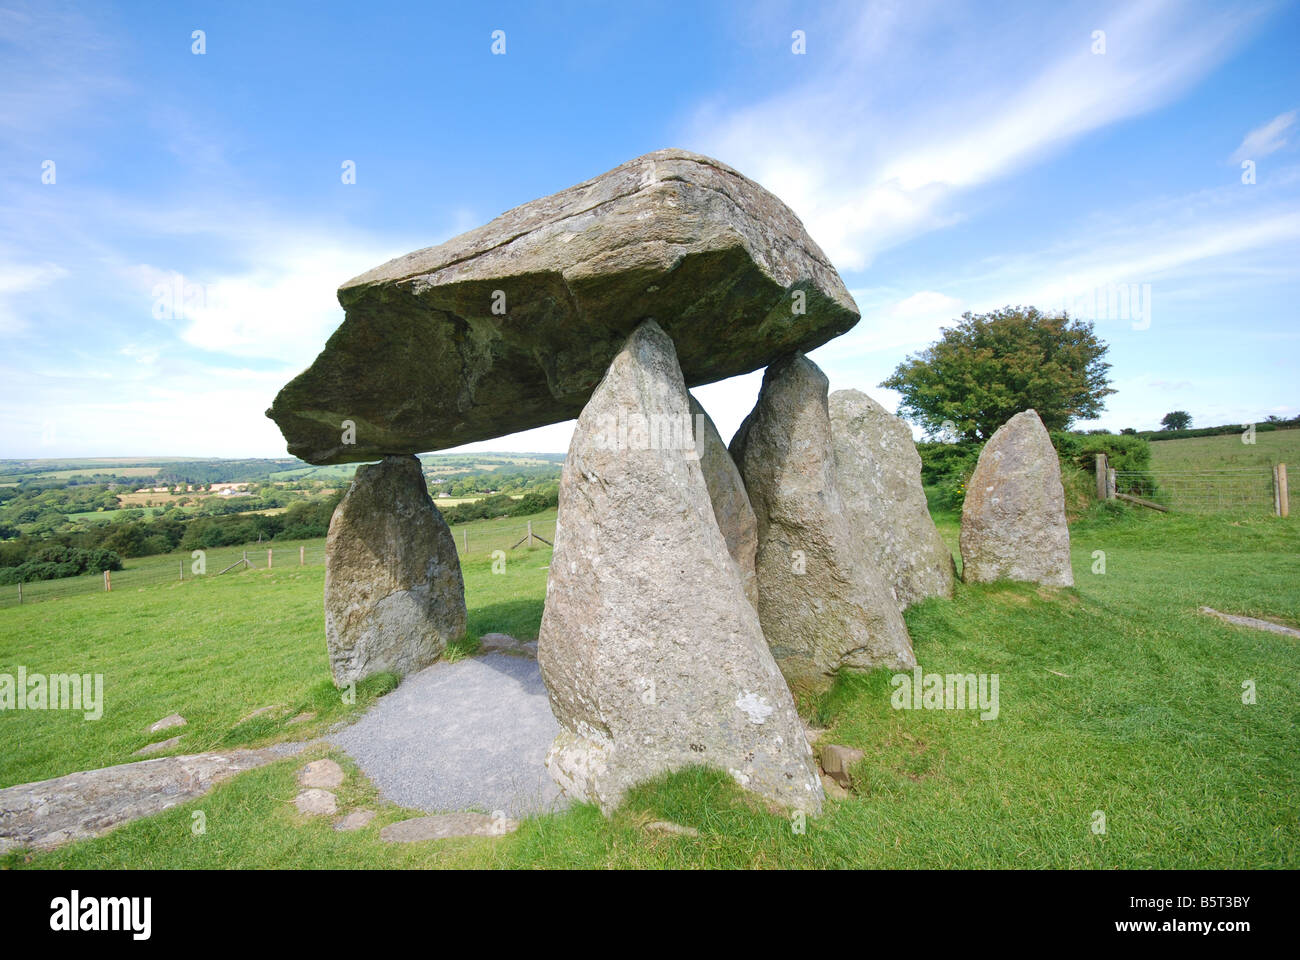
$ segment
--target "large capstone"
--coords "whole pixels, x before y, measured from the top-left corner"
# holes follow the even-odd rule
[[[921,478],[921,460],[908,425],[859,390],[841,390],[830,393],[828,403],[835,454],[837,484],[854,534],[866,543],[869,554],[875,557],[902,610],[930,596],[952,597],[956,567],[951,553],[939,534],[928,509]]]
[[[1069,587],[1074,583],[1070,561],[1069,538],[1059,460],[1048,432],[1034,409],[1013,416],[994,433],[982,450],[975,470],[967,484],[961,523],[960,546],[963,563],[963,579],[967,582],[987,582],[1003,579]]]
[[[454,541],[448,526],[430,499],[419,461],[415,456],[388,456],[379,463],[359,466],[349,489],[332,516],[326,547],[325,610],[327,646],[334,683],[341,686],[385,670],[402,675],[421,669],[436,660],[448,643],[464,635],[466,623],[464,586]]]
[[[779,803],[811,812],[821,809],[822,787],[790,693],[772,658],[718,524],[695,449],[687,392],[670,338],[649,319],[628,338],[578,420],[561,479],[556,536],[539,639],[538,658],[553,711],[562,728],[546,759],[552,776],[568,794],[612,810],[634,783],[696,763],[724,769],[743,787]]]
[[[288,441],[289,452],[314,464],[361,461],[388,454],[437,450],[573,418],[578,414],[623,342],[642,319],[654,316],[673,339],[688,386],[707,383],[757,369],[785,351],[811,349],[850,329],[858,320],[857,308],[837,273],[790,209],[765,189],[718,161],[683,150],[662,150],[633,160],[592,180],[512,209],[481,228],[389,262],[342,285],[337,296],[347,315],[310,368],[283,388],[268,411]]]
[[[694,396],[688,396],[700,463],[717,522],[726,542],[728,550],[739,569],[746,596],[757,610],[758,597],[755,561],[757,546],[757,523],[739,472],[713,421]]]
[[[757,403],[733,439],[731,451],[741,473],[758,523],[757,573],[761,624],[775,659],[792,685],[815,690],[827,687],[838,669],[909,668],[916,665],[911,643],[897,603],[867,542],[853,528],[838,488],[827,397],[829,383],[820,369],[800,354],[778,360],[766,371]]]

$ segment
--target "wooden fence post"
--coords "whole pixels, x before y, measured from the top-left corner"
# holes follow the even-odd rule
[[[1115,499],[1117,491],[1117,477],[1115,469],[1107,467],[1107,499]]]
[[[111,578],[109,570],[104,570],[104,587],[106,592],[111,592]]]
[[[467,529],[463,529],[462,533],[463,539],[462,554],[466,556],[468,552],[467,539]]]
[[[531,548],[533,544],[533,535],[532,522],[530,519],[527,523],[527,530],[528,546]]]
[[[184,578],[183,574],[184,566],[184,560],[182,559],[178,561],[179,573],[179,579],[183,582]]]
[[[300,545],[300,566],[305,565],[305,545]]]
[[[1096,491],[1099,500],[1103,500],[1108,499],[1107,466],[1107,456],[1103,453],[1097,453],[1095,457]]]
[[[267,569],[271,569],[273,561],[272,555],[273,551],[272,548],[268,548],[267,553]]]
[[[23,601],[22,596],[22,582],[23,581],[19,580],[18,585],[18,604],[21,605]]]
[[[1276,498],[1278,509],[1278,515],[1285,518],[1289,516],[1289,491],[1287,473],[1287,467],[1285,463],[1280,463],[1275,466],[1276,484]]]

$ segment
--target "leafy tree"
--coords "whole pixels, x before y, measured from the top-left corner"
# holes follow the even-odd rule
[[[1161,422],[1161,426],[1166,429],[1173,430],[1181,430],[1190,428],[1192,423],[1192,417],[1188,412],[1179,410],[1170,412],[1165,415]]]
[[[905,360],[881,386],[901,392],[900,414],[920,424],[931,437],[953,432],[963,440],[985,440],[1013,415],[1033,407],[1049,430],[1065,430],[1074,420],[1098,417],[1109,394],[1108,364],[1102,360],[1109,347],[1095,336],[1092,323],[1044,314],[1034,307],[1007,307],[980,316],[967,311],[955,327],[943,329],[941,339],[924,351]]]

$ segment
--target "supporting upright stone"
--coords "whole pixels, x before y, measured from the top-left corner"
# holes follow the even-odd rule
[[[1070,587],[1074,582],[1070,563],[1069,538],[1059,460],[1048,432],[1034,409],[1017,414],[999,428],[983,447],[976,468],[967,485],[962,515],[960,546],[963,562],[963,579],[967,582],[986,582],[1004,579]]]
[[[837,484],[854,534],[866,542],[869,555],[875,556],[902,610],[931,596],[952,597],[954,587],[955,567],[952,554],[940,536],[928,510],[921,479],[921,460],[909,427],[866,394],[856,390],[843,390],[830,393],[828,403],[835,454]]]
[[[688,395],[692,420],[696,427],[696,441],[701,467],[717,521],[731,555],[739,568],[745,595],[757,610],[758,594],[755,561],[757,546],[757,522],[738,469],[712,420],[693,395]]]
[[[733,439],[731,450],[742,476],[758,522],[757,568],[760,619],[774,656],[791,685],[813,689],[826,688],[839,668],[868,669],[878,667],[909,668],[916,665],[911,643],[898,606],[867,543],[853,531],[835,481],[835,460],[827,402],[828,382],[822,371],[800,353],[779,360],[766,371],[758,402]]]
[[[331,670],[336,685],[342,686],[379,672],[390,671],[403,675],[435,662],[448,642],[463,636],[467,620],[463,581],[452,533],[430,498],[418,459],[413,456],[388,456],[380,463],[360,466],[349,489],[333,514],[327,539],[325,593],[326,634]]]
[[[557,529],[537,654],[553,711],[562,728],[546,759],[552,775],[567,793],[611,811],[634,783],[696,763],[725,769],[742,787],[782,804],[811,812],[819,811],[824,793],[790,693],[773,661],[718,524],[691,435],[687,393],[672,342],[654,321],[646,320],[629,337],[579,417],[561,479]]]

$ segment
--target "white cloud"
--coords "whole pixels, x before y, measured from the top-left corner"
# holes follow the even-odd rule
[[[66,276],[68,271],[59,265],[51,263],[0,263],[0,333],[7,334],[17,332],[26,328],[27,322],[21,315],[15,302],[17,295],[29,293],[47,286]]]
[[[188,276],[151,265],[139,265],[128,270],[142,296],[148,296],[153,318],[173,322],[184,342],[203,350],[239,356],[270,358],[301,366],[308,364],[344,317],[335,295],[338,285],[392,257],[392,251],[373,245],[346,245],[327,237],[282,238],[275,247],[250,260],[256,262],[244,271],[203,277]]]
[[[1293,110],[1282,114],[1265,124],[1250,131],[1230,158],[1230,162],[1238,164],[1245,160],[1257,160],[1274,152],[1286,145],[1287,141],[1285,134],[1295,123],[1298,111]]]
[[[789,203],[838,268],[864,269],[878,252],[961,218],[956,198],[972,188],[1006,176],[1087,133],[1166,103],[1229,54],[1255,17],[1251,10],[1189,12],[1152,0],[1104,13],[1038,8],[1032,17],[1012,17],[929,3],[887,8],[846,8],[858,22],[821,41],[830,49],[811,69],[812,77],[796,90],[729,111],[715,102],[701,108],[691,123],[689,142],[751,175]],[[1087,20],[1106,27],[1107,52],[1092,54]],[[960,43],[953,44],[953,19],[960,20]]]

